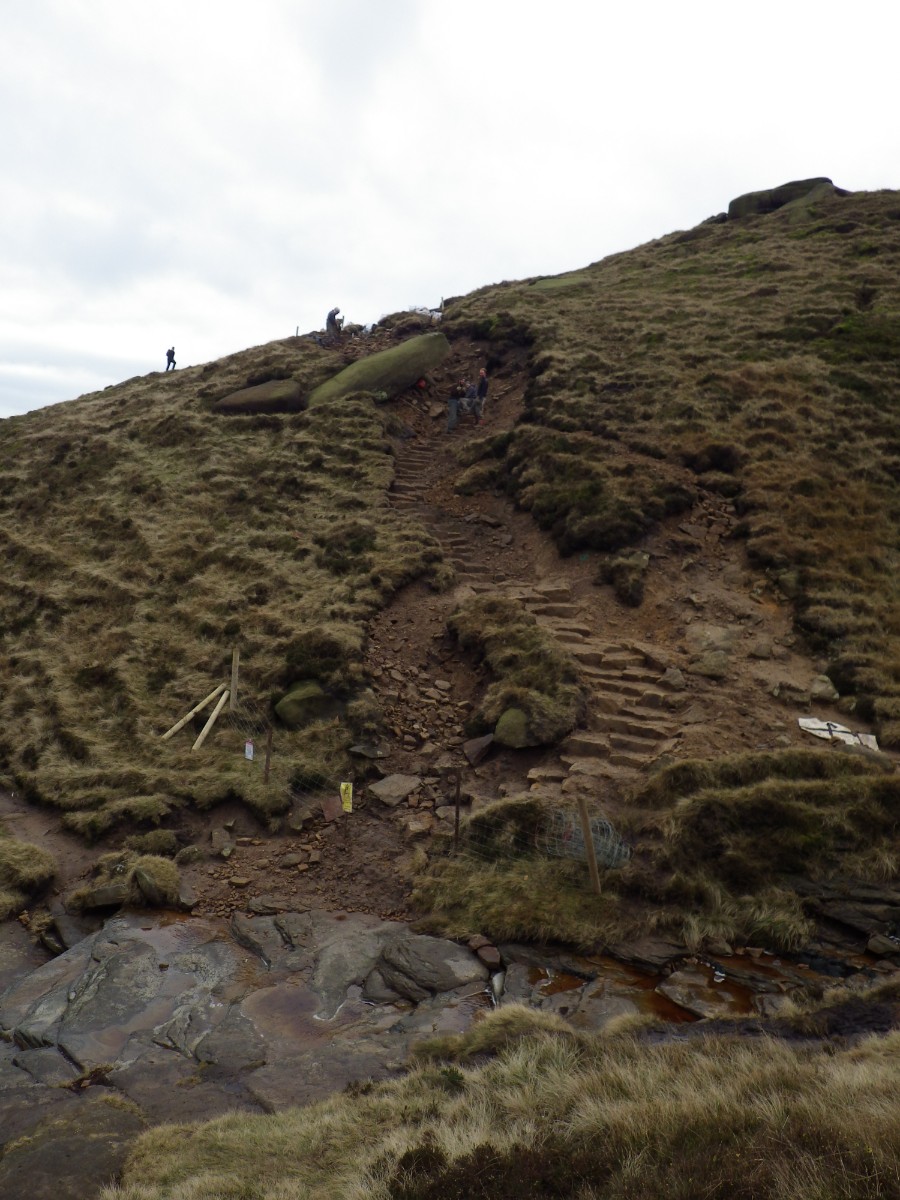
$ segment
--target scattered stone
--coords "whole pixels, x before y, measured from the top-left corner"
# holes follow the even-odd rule
[[[485,757],[496,736],[492,733],[480,737],[471,739],[463,743],[462,750],[467,760],[473,767],[478,765]]]
[[[730,657],[725,651],[717,650],[710,650],[691,660],[688,667],[689,672],[706,678],[717,679],[723,679],[727,677],[730,667]]]
[[[710,983],[705,972],[696,968],[683,968],[674,972],[665,980],[656,987],[656,991],[690,1013],[704,1019],[729,1015],[736,1010],[736,1003],[729,993],[717,991]]]
[[[671,666],[666,668],[657,681],[658,685],[668,688],[674,691],[681,691],[685,689],[687,685],[683,672],[677,667]]]
[[[829,678],[825,675],[818,675],[812,680],[809,690],[810,696],[813,701],[817,701],[825,703],[835,703],[840,697],[838,692]]]
[[[883,934],[875,934],[868,939],[867,946],[867,951],[880,957],[895,957],[900,956],[900,939]]]
[[[290,905],[269,894],[253,897],[249,902],[247,906],[248,910],[257,915],[272,915],[287,910]]]
[[[499,968],[502,964],[502,957],[499,950],[494,945],[485,945],[477,948],[476,952],[477,956],[484,965],[493,969]]]
[[[370,743],[359,743],[350,747],[349,753],[372,760],[377,760],[387,757],[387,751],[376,746]]]
[[[249,877],[233,876],[227,882],[232,886],[238,888],[248,887],[251,881]]]
[[[448,692],[453,689],[451,682],[443,679],[438,679],[434,681],[434,687],[442,692]]]
[[[390,775],[379,781],[367,784],[368,790],[386,805],[390,807],[395,807],[422,786],[422,778],[417,775],[407,775],[398,773]]]
[[[235,848],[235,844],[230,834],[224,829],[214,829],[211,833],[211,843],[213,852],[219,856],[227,860],[233,853]]]

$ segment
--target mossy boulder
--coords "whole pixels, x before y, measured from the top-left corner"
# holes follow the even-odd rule
[[[214,406],[216,412],[231,414],[249,414],[279,412],[296,412],[306,408],[300,384],[292,379],[271,380],[238,390],[218,400]]]
[[[826,177],[816,177],[809,179],[789,182],[776,188],[748,193],[731,200],[728,209],[728,219],[735,219],[750,215],[771,213],[791,202],[803,198],[815,189],[826,187],[834,190],[832,181]]]
[[[292,685],[286,694],[275,706],[275,711],[282,723],[292,729],[301,729],[315,720],[330,717],[340,708],[338,702],[326,693],[320,683],[314,680],[302,680]]]
[[[494,732],[494,740],[500,744],[512,748],[519,749],[538,744],[530,735],[528,715],[520,708],[510,708],[504,711],[497,723]]]
[[[408,340],[394,347],[358,360],[318,387],[310,395],[308,401],[310,407],[331,403],[357,392],[367,392],[391,400],[439,365],[449,353],[450,347],[448,340],[442,333],[432,332]]]

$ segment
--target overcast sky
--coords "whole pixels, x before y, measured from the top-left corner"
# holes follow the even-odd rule
[[[744,192],[820,174],[854,191],[900,186],[900,124],[897,113],[895,0],[784,0],[736,6],[717,0],[340,0],[152,0],[6,0],[2,7],[0,234],[0,417],[50,404],[165,366],[165,349],[174,344],[179,367],[202,362],[275,338],[323,327],[327,309],[339,304],[348,321],[370,322],[396,309],[424,305],[494,282],[572,269],[702,220]]]

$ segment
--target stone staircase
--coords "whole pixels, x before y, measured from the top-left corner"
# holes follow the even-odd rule
[[[668,677],[669,657],[657,647],[636,641],[609,641],[598,636],[591,622],[590,604],[575,599],[567,579],[522,580],[510,577],[485,549],[493,544],[502,545],[502,534],[481,519],[457,517],[426,504],[425,493],[435,480],[433,456],[424,444],[405,445],[398,459],[390,500],[406,508],[418,508],[420,517],[443,547],[445,559],[456,570],[457,584],[478,593],[494,591],[521,602],[573,657],[589,695],[585,725],[571,733],[558,747],[557,760],[532,769],[528,778],[532,788],[555,792],[588,791],[597,795],[637,777],[654,761],[671,749],[678,726],[676,715],[685,700],[678,690],[678,673]]]

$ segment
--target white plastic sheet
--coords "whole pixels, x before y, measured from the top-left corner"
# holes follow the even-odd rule
[[[854,732],[842,725],[833,722],[812,718],[801,717],[797,720],[801,728],[814,736],[829,740],[836,739],[847,744],[860,745],[873,750],[878,750],[878,744],[875,736],[871,734]]]

